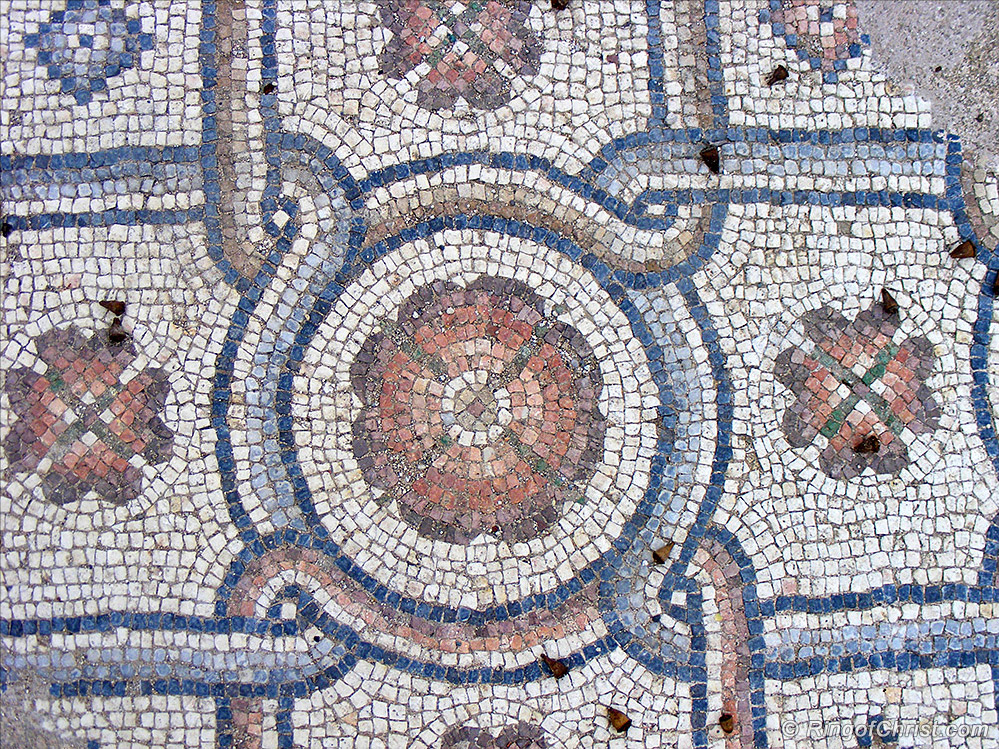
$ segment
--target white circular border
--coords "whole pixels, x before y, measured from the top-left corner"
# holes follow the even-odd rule
[[[381,583],[404,594],[451,606],[486,607],[549,591],[567,581],[610,548],[646,492],[657,441],[658,388],[653,381],[644,348],[634,336],[626,316],[587,270],[555,251],[529,240],[483,231],[446,231],[408,244],[372,265],[341,294],[308,348],[294,386],[295,436],[300,466],[311,490],[316,511],[346,554]],[[584,491],[586,503],[564,505],[559,522],[542,536],[525,543],[510,544],[483,534],[466,546],[423,538],[394,515],[391,505],[381,506],[359,470],[352,451],[351,428],[362,407],[350,383],[350,367],[367,338],[418,288],[441,279],[463,286],[483,275],[512,278],[524,283],[549,304],[559,320],[582,332],[599,361],[604,384],[598,405],[607,419],[605,451]]]

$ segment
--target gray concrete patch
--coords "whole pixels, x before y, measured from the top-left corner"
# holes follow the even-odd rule
[[[902,87],[904,93],[913,93],[932,102],[933,127],[958,133],[971,160],[993,171],[999,170],[999,0],[857,0],[861,29],[871,37],[874,66]]]
[[[37,711],[36,699],[48,697],[48,682],[29,672],[18,675],[16,680],[8,684],[6,689],[0,696],[0,746],[4,749],[84,749],[86,741],[81,738],[61,735],[58,731],[51,730],[42,725],[45,716]]]

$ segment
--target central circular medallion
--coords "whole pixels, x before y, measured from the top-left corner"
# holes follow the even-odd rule
[[[615,546],[652,486],[653,461],[658,452],[660,393],[642,340],[634,332],[642,323],[626,298],[616,302],[593,273],[547,243],[485,230],[465,229],[410,239],[373,261],[334,296],[303,343],[302,360],[289,387],[296,463],[300,468],[307,522],[320,523],[352,563],[388,590],[451,606],[478,608],[557,591]]]
[[[465,545],[484,531],[509,542],[526,541],[548,530],[566,503],[580,498],[602,452],[606,421],[596,405],[604,383],[592,349],[577,329],[546,312],[545,302],[521,282],[507,278],[482,276],[464,288],[442,280],[417,289],[400,307],[396,319],[387,321],[365,341],[351,370],[352,388],[365,407],[354,425],[353,453],[369,485],[381,490],[380,503],[397,502],[401,517],[422,536]]]

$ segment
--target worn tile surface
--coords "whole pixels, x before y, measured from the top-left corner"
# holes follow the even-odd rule
[[[998,747],[999,635],[999,351],[997,175],[963,152],[959,136],[934,129],[929,105],[874,72],[863,21],[853,3],[828,0],[570,0],[565,8],[524,0],[145,0],[0,0],[3,339],[0,343],[0,738],[4,746],[135,747]]]

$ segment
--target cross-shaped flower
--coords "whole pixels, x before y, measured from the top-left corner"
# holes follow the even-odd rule
[[[429,111],[453,106],[458,98],[463,98],[472,106],[483,109],[495,109],[511,99],[511,78],[537,73],[540,43],[525,25],[530,5],[524,2],[499,2],[495,0],[475,0],[449,3],[435,0],[379,0],[382,22],[394,34],[380,55],[380,67],[389,77],[402,78],[414,74],[417,79],[417,103]]]
[[[111,345],[104,334],[97,334],[87,341],[75,328],[48,330],[34,340],[43,368],[15,368],[8,376],[6,388],[11,408],[19,416],[3,444],[13,472],[42,471],[45,499],[60,504],[76,501],[92,491],[103,499],[120,505],[139,495],[142,463],[155,464],[167,459],[174,435],[157,414],[162,410],[169,387],[164,370],[148,368],[136,373],[129,368],[136,355],[131,344]]]
[[[782,427],[792,447],[806,447],[822,434],[827,442],[820,455],[821,468],[833,478],[852,478],[871,468],[878,474],[896,475],[910,462],[905,438],[936,429],[940,410],[924,381],[932,369],[933,357],[930,343],[922,336],[899,339],[897,318],[876,305],[849,322],[835,310],[824,308],[806,314],[803,319],[807,343],[783,351],[774,362],[776,378],[798,397],[785,414]]]

